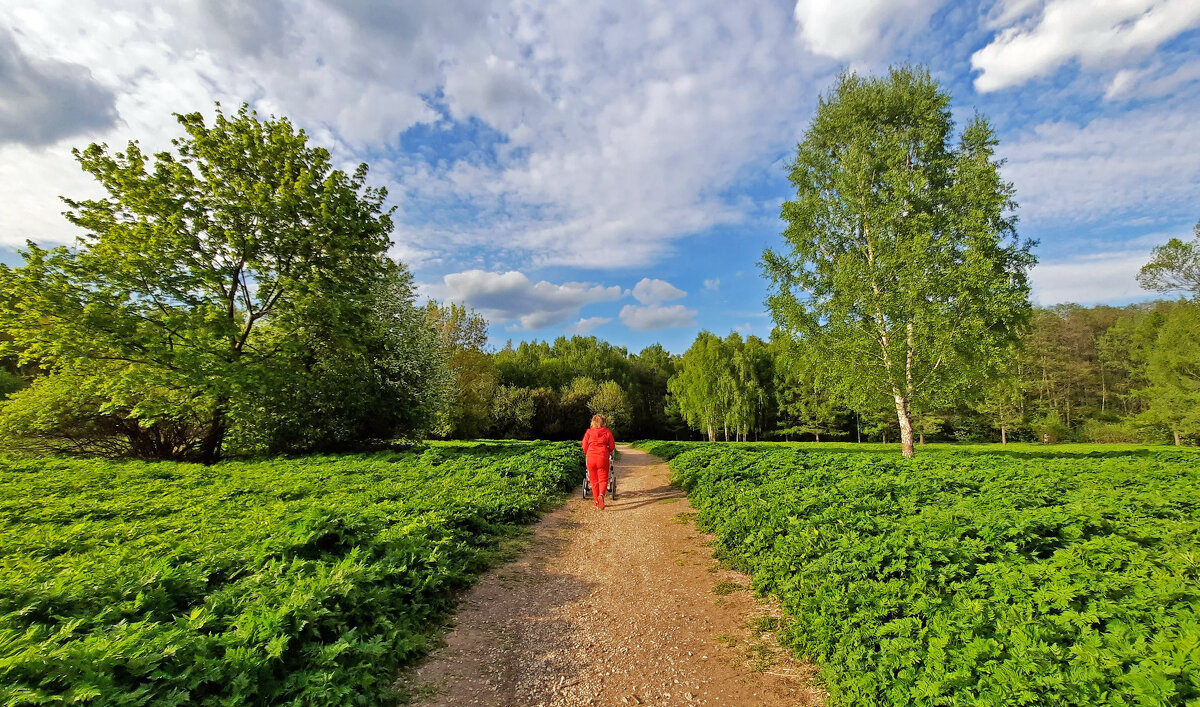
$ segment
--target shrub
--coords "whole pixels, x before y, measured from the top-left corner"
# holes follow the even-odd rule
[[[464,585],[491,559],[496,542],[518,523],[528,522],[582,476],[582,454],[573,443],[485,443],[436,446],[402,453],[309,457],[283,461],[195,464],[89,461],[48,458],[0,461],[0,685],[0,705],[24,705],[79,702],[111,705],[390,704],[395,667],[423,653],[428,636]]]
[[[697,526],[716,534],[719,554],[751,574],[757,591],[775,594],[792,617],[785,639],[796,652],[818,662],[836,705],[1184,705],[1200,699],[1200,455],[1183,452],[1128,451],[1050,456],[1045,452],[981,454],[945,452],[904,460],[892,455],[842,454],[717,444],[694,446],[672,460],[672,480],[685,488],[698,512]]]

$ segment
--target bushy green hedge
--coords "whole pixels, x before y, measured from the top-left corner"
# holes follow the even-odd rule
[[[584,461],[576,443],[453,443],[405,453],[309,457],[284,461],[225,463],[209,467],[170,463],[125,463],[41,458],[0,462],[0,704],[193,705],[272,704],[342,705],[387,703],[396,666],[423,653],[427,635],[514,524],[532,521],[558,493],[580,481]]]
[[[635,448],[646,451],[665,460],[669,461],[683,452],[701,445],[710,444],[706,442],[682,441],[672,441],[638,440],[631,445]]]
[[[735,447],[719,444],[693,445],[672,459],[672,479],[688,491],[702,527],[716,534],[722,555],[753,575],[756,590],[777,595],[793,620],[784,635],[796,652],[817,661],[837,705],[1200,705],[1200,455],[1184,452],[1099,452],[1089,455],[941,453],[905,460],[895,455],[807,452],[763,445]]]

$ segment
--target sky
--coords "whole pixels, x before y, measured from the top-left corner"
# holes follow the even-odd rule
[[[819,99],[843,70],[880,74],[895,64],[924,63],[949,93],[959,126],[977,112],[989,118],[1000,137],[1005,177],[1016,185],[1020,236],[1038,241],[1032,280],[1035,303],[1122,304],[1150,298],[1133,279],[1152,248],[1173,237],[1189,238],[1200,213],[1200,7],[1196,0],[851,0],[632,2],[417,0],[111,0],[4,0],[0,19],[0,263],[20,263],[16,250],[28,239],[44,245],[72,243],[79,234],[62,216],[61,196],[84,199],[99,192],[71,157],[71,148],[103,141],[117,148],[136,138],[146,150],[164,150],[181,131],[172,114],[248,104],[264,115],[288,116],[346,170],[366,161],[371,184],[387,186],[396,224],[392,253],[414,271],[422,296],[465,303],[489,318],[492,345],[585,332],[635,350],[656,342],[681,353],[701,329],[767,336],[771,327],[758,262],[764,249],[783,246],[780,204],[792,195],[786,172]]]

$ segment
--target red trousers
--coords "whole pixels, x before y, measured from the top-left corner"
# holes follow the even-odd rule
[[[587,455],[586,460],[586,464],[589,480],[594,497],[606,494],[609,474],[609,456]]]

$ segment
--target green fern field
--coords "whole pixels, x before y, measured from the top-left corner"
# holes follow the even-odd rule
[[[87,461],[50,458],[0,460],[0,705],[73,704],[105,705],[388,704],[396,667],[422,654],[431,631],[454,603],[454,597],[495,554],[498,541],[535,517],[583,476],[583,459],[576,443],[448,443],[410,452],[310,457],[262,462],[229,462],[208,466],[168,463]]]
[[[837,705],[1200,705],[1200,454],[1161,449],[1079,449],[1067,454],[1032,450],[921,453],[913,460],[871,452],[842,453],[776,445],[641,443],[642,447],[671,458],[672,480],[686,489],[699,512],[698,526],[715,534],[721,556],[752,575],[756,590],[777,596],[791,618],[782,638],[800,655],[816,661]]]

